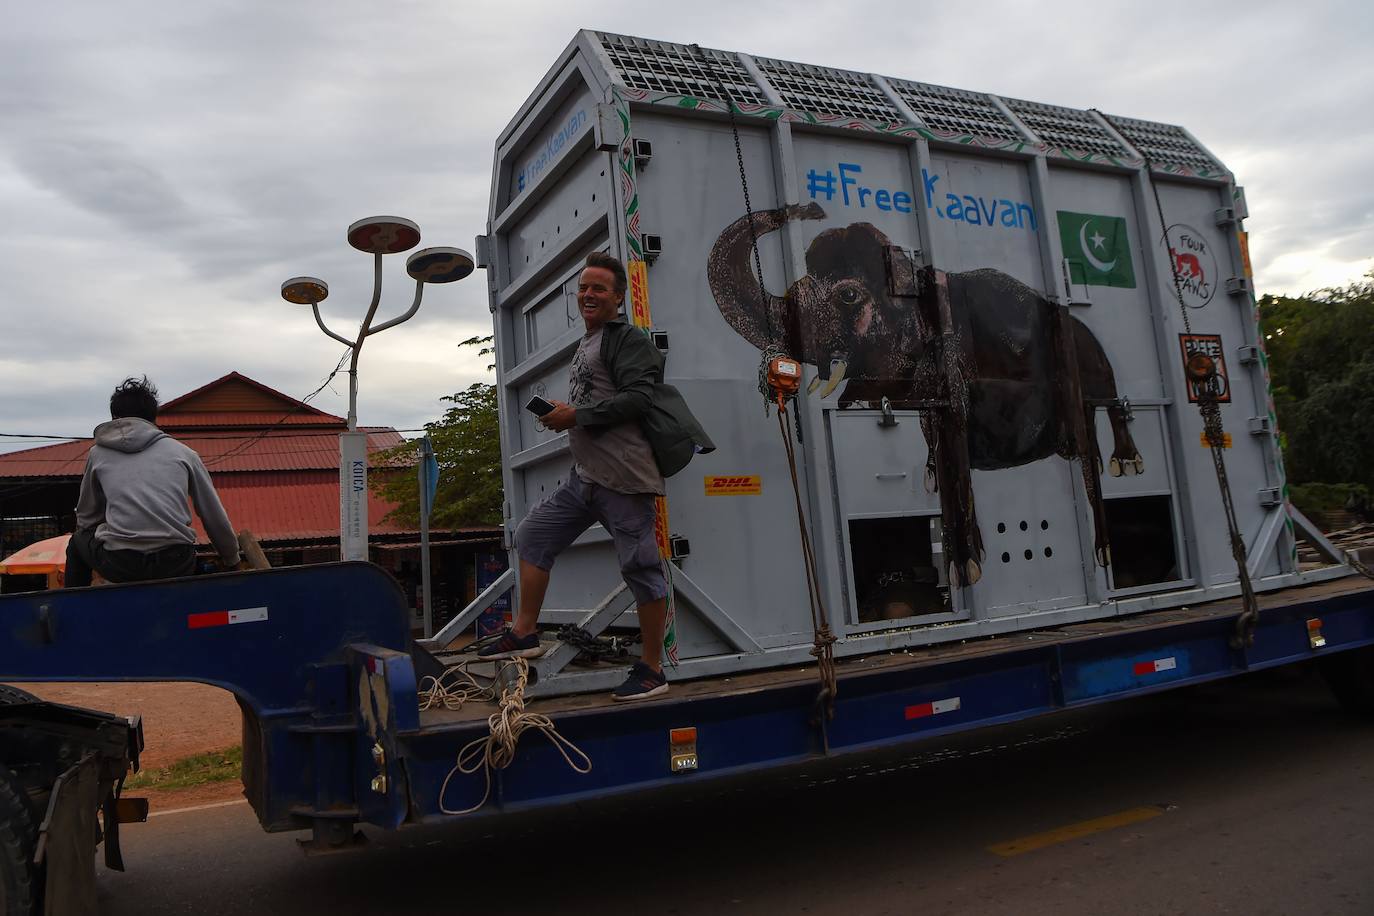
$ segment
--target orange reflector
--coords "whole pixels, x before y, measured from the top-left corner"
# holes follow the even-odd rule
[[[685,728],[675,728],[670,730],[670,744],[691,744],[696,742],[697,738],[697,731],[695,727],[689,727]]]
[[[1309,618],[1307,621],[1307,628],[1309,636],[1309,642],[1310,648],[1314,650],[1326,646],[1326,641],[1321,630],[1322,622],[1320,618]]]

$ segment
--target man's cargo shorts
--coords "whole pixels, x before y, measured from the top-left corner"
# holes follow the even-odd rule
[[[667,597],[667,589],[655,535],[655,497],[650,494],[623,494],[583,480],[572,470],[569,480],[533,508],[519,526],[516,535],[517,553],[521,559],[545,571],[553,567],[556,557],[595,522],[600,522],[613,539],[622,575],[639,606]]]

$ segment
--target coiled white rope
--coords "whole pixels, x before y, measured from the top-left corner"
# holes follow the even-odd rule
[[[533,729],[545,735],[575,772],[585,775],[591,771],[592,763],[587,754],[559,733],[550,717],[525,710],[524,691],[528,683],[529,664],[525,658],[515,658],[503,665],[501,671],[514,666],[514,677],[500,691],[498,711],[488,717],[489,735],[472,740],[460,750],[454,766],[445,777],[439,797],[440,810],[445,814],[456,815],[471,813],[481,808],[490,797],[493,770],[503,769],[513,762],[520,737],[525,731]],[[466,669],[467,662],[446,670],[439,678],[426,678],[434,683],[426,690],[422,687],[422,709],[441,703],[448,709],[457,709],[470,700],[495,698],[496,682],[484,688]],[[450,782],[456,774],[473,774],[480,769],[485,773],[485,788],[482,798],[473,806],[459,810],[447,808],[443,800]]]

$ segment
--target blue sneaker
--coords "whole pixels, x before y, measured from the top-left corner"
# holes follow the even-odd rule
[[[614,701],[633,701],[647,699],[668,692],[668,685],[665,675],[660,671],[656,672],[641,662],[636,662],[632,667],[626,680],[611,693]]]
[[[525,637],[516,637],[511,630],[507,629],[498,640],[478,650],[477,654],[479,658],[487,660],[499,660],[517,658],[536,658],[542,655],[545,650],[540,641],[537,631]]]

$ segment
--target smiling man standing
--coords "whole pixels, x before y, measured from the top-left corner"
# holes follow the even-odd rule
[[[681,469],[693,454],[714,448],[676,389],[662,383],[664,359],[647,334],[620,318],[627,282],[625,267],[611,255],[595,251],[588,257],[578,283],[578,304],[586,332],[572,361],[568,403],[559,402],[539,421],[550,430],[567,431],[575,465],[566,483],[531,510],[516,532],[520,585],[519,607],[512,629],[478,653],[484,659],[533,658],[543,654],[536,626],[556,557],[593,523],[600,522],[613,539],[622,575],[636,601],[642,634],[642,657],[612,696],[617,700],[638,700],[660,695],[669,689],[661,665],[665,624],[667,588],[654,532],[655,498],[664,494],[664,477]]]

